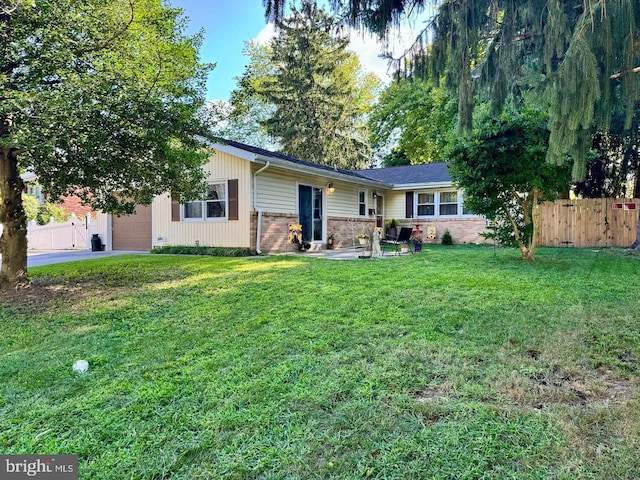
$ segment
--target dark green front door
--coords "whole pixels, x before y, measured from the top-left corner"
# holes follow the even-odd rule
[[[302,237],[305,242],[322,241],[323,237],[323,213],[322,190],[318,188],[305,185],[299,185],[299,196],[298,200],[299,218],[299,222],[302,226]]]

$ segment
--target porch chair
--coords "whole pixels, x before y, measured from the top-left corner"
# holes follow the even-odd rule
[[[404,244],[408,245],[412,232],[412,228],[408,227],[402,227],[399,232],[397,237],[395,239],[391,239],[387,240],[389,244],[390,243],[395,245],[395,250],[396,254],[399,254],[401,245]]]

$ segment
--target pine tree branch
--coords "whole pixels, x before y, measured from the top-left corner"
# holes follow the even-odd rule
[[[610,76],[610,79],[615,79],[619,78],[625,74],[626,73],[640,73],[640,66],[639,66],[625,72],[619,72],[614,74]]]

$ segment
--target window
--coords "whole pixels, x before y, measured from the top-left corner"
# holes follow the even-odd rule
[[[457,192],[453,191],[454,192],[440,192],[440,197],[439,214],[443,216],[450,215],[458,215],[458,197]]]
[[[417,208],[417,212],[418,216],[435,216],[435,197],[434,193],[418,193]]]
[[[227,216],[227,194],[226,183],[211,183],[209,185],[206,199],[205,199],[184,204],[183,215],[185,220],[196,220],[225,219]]]
[[[364,190],[360,190],[359,193],[359,215],[361,216],[365,216],[366,214],[366,191]]]

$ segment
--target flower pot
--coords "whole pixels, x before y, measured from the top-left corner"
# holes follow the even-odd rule
[[[368,241],[368,239],[364,238],[358,238],[359,243],[362,247],[363,246],[367,245]]]

